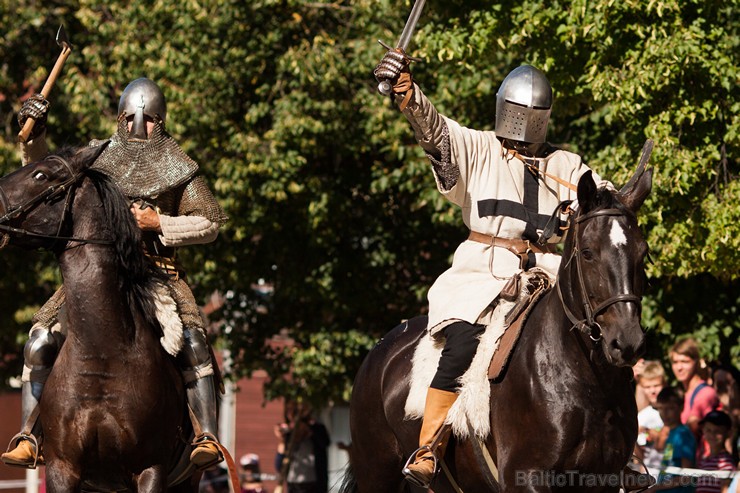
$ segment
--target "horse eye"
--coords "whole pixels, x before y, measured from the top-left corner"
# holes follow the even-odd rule
[[[588,249],[584,249],[581,253],[584,259],[588,261],[593,260],[594,256],[592,251]]]
[[[38,171],[33,175],[33,179],[37,181],[44,181],[48,178],[47,177],[43,172]]]

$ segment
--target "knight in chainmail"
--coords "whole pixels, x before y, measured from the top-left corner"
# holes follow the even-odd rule
[[[180,147],[166,131],[166,100],[159,86],[148,78],[133,80],[124,90],[119,101],[117,130],[93,167],[111,176],[131,201],[131,209],[142,231],[143,248],[152,261],[169,275],[168,289],[181,317],[184,342],[176,357],[183,374],[188,403],[192,411],[194,429],[200,431],[193,444],[191,460],[198,468],[206,468],[223,459],[217,437],[217,393],[213,363],[206,336],[205,324],[197,303],[186,281],[185,273],[177,260],[176,249],[181,246],[210,243],[216,239],[220,226],[227,219],[203,178],[197,175],[198,166]],[[32,328],[24,350],[24,369],[22,377],[22,422],[25,430],[29,429],[46,380],[65,337],[64,316],[64,289],[63,285],[34,316]],[[41,95],[34,95],[25,102],[19,113],[21,128],[29,116],[36,119],[34,131],[27,142],[20,145],[23,164],[41,159],[49,152],[45,139],[45,123],[49,105]],[[18,437],[15,448],[1,456],[6,464],[31,467],[37,458],[36,439],[22,433]],[[97,147],[107,141],[94,140],[88,145]],[[31,429],[36,436],[41,431],[37,425]]]
[[[470,235],[456,250],[451,267],[436,280],[429,292],[428,336],[443,341],[444,347],[436,372],[427,391],[418,449],[403,468],[403,475],[412,483],[427,489],[435,474],[435,457],[442,457],[450,434],[442,432],[448,412],[457,399],[461,378],[469,367],[478,348],[479,338],[488,325],[503,324],[503,319],[495,310],[500,300],[520,292],[510,288],[523,271],[536,267],[554,279],[561,259],[553,247],[560,239],[558,234],[546,235],[548,220],[565,221],[555,212],[562,202],[576,199],[575,185],[582,175],[590,170],[577,155],[554,147],[545,140],[552,104],[552,89],[545,75],[533,66],[522,66],[515,69],[504,79],[497,94],[495,131],[480,131],[464,127],[457,122],[440,114],[413,79],[409,70],[409,59],[400,49],[387,52],[373,73],[377,80],[392,83],[392,97],[411,124],[418,142],[429,158],[439,192],[460,208]],[[597,185],[609,185],[594,174]]]

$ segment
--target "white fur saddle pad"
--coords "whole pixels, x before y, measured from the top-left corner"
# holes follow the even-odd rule
[[[490,433],[490,383],[488,379],[488,369],[495,351],[506,328],[504,322],[505,316],[515,305],[517,301],[507,302],[499,299],[484,332],[480,335],[480,343],[469,368],[459,379],[459,395],[448,414],[446,423],[451,425],[453,433],[460,439],[468,438],[471,432],[483,441]],[[410,378],[410,389],[405,406],[405,419],[418,419],[423,417],[427,390],[435,374],[444,345],[444,340],[435,340],[427,333],[421,339],[414,353]],[[524,296],[528,277],[525,273],[522,277],[520,297]]]

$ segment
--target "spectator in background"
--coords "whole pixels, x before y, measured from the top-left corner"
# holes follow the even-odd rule
[[[709,446],[709,455],[698,462],[698,468],[707,471],[734,471],[736,467],[732,457],[725,447],[725,442],[728,437],[732,427],[731,417],[723,411],[715,410],[707,414],[701,421],[703,436]],[[703,476],[698,479],[696,493],[726,493],[730,483],[730,479],[721,479],[707,476]]]
[[[663,422],[656,407],[658,395],[665,385],[665,370],[659,361],[648,361],[643,364],[640,372],[637,377],[637,385],[644,393],[648,402],[647,406],[638,413],[638,421],[639,433],[635,450],[635,454],[645,465],[652,476],[657,479],[663,454],[656,449],[654,445],[663,426]]]
[[[730,417],[732,421],[732,429],[726,443],[726,449],[731,452],[736,465],[739,458],[738,448],[740,447],[740,371],[733,367],[718,365],[713,368],[711,383],[717,393],[721,409],[725,411]]]
[[[656,405],[664,426],[657,438],[655,448],[663,452],[661,471],[671,466],[689,468],[693,466],[696,452],[696,441],[693,434],[688,427],[682,424],[680,417],[684,399],[680,390],[673,387],[666,387],[658,394]],[[668,493],[688,493],[693,491],[693,487],[686,485],[684,478],[661,472],[659,476],[657,484],[648,491],[662,491]]]
[[[240,463],[241,469],[240,473],[241,493],[269,493],[264,487],[262,474],[260,468],[259,457],[257,454],[249,453],[251,454],[246,454],[240,458]]]
[[[697,342],[692,338],[687,338],[679,341],[670,349],[669,356],[672,370],[676,378],[681,384],[684,390],[685,400],[681,417],[681,422],[690,428],[696,437],[700,439],[701,433],[699,422],[711,411],[718,407],[719,403],[716,391],[700,375],[702,361]],[[706,452],[704,448],[699,449]]]
[[[640,376],[644,370],[646,364],[646,360],[641,357],[633,367],[633,378],[635,382],[635,399],[637,406],[638,413],[650,404],[643,388],[640,383]]]
[[[230,490],[227,470],[219,464],[215,464],[203,471],[203,474],[199,483],[199,493],[230,493]]]
[[[276,468],[279,472],[278,482],[285,481],[287,484],[287,493],[328,493],[328,462],[327,449],[330,443],[329,435],[325,426],[313,419],[310,406],[286,401],[285,410],[285,422],[275,427],[275,434],[279,441],[275,461]]]

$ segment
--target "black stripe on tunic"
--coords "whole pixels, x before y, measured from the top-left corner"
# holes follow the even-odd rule
[[[487,199],[478,201],[478,207],[479,217],[504,216],[514,218],[529,223],[534,224],[534,227],[541,230],[545,227],[550,217],[549,215],[528,213],[524,205],[514,201],[508,200]]]

